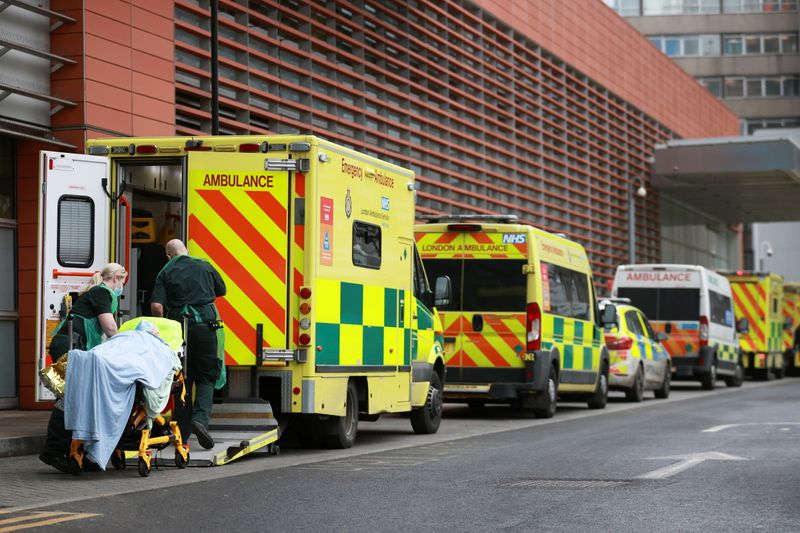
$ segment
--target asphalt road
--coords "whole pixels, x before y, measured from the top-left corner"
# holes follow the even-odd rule
[[[43,531],[153,531],[176,528],[192,531],[462,531],[800,531],[800,379],[745,385],[742,390],[721,389],[709,393],[681,384],[668,401],[650,399],[639,405],[613,400],[605,411],[591,411],[578,404],[561,404],[554,420],[530,420],[499,406],[477,412],[451,405],[439,435],[418,437],[410,433],[408,419],[390,417],[373,424],[362,423],[356,448],[344,451],[285,450],[279,457],[253,457],[225,467],[180,470],[164,468],[141,480],[134,470],[90,474],[74,479],[36,466],[32,460],[0,461],[0,479],[11,479],[16,485],[27,475],[40,500],[11,501],[0,487],[0,505],[10,505],[0,517],[0,533],[9,530],[3,520],[18,519],[17,526],[64,519],[39,528]]]

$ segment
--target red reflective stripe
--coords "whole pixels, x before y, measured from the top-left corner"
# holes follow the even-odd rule
[[[435,241],[435,243],[440,244],[444,244],[449,243],[456,239],[460,234],[458,233],[445,233],[438,237]]]
[[[255,328],[229,303],[225,297],[220,297],[216,302],[220,315],[224,321],[225,327],[243,343],[247,346],[252,346],[255,344],[256,334]]]
[[[496,367],[509,367],[510,363],[504,359],[500,353],[489,343],[481,333],[468,333],[464,335],[469,339],[472,340],[474,344],[487,359]]]
[[[469,236],[475,241],[482,244],[494,244],[490,236],[484,233],[470,233]]]
[[[268,191],[247,191],[247,194],[276,225],[283,233],[287,233],[287,214],[285,206]]]

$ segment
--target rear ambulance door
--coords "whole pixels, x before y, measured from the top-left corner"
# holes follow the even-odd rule
[[[39,248],[37,316],[37,349],[39,370],[52,362],[47,352],[50,341],[50,335],[62,319],[61,313],[65,295],[75,297],[94,272],[100,271],[109,260],[110,200],[107,192],[110,163],[107,157],[42,151],[40,155],[40,179],[42,199],[39,211]],[[41,383],[37,374],[36,401],[53,400],[53,395]]]
[[[265,155],[260,153],[189,152],[186,202],[187,242],[190,255],[207,259],[218,271],[226,284],[227,294],[216,301],[225,329],[225,352],[227,365],[255,365],[255,349],[258,333],[262,335],[262,347],[275,350],[289,349],[289,327],[287,309],[289,298],[288,270],[289,264],[289,219],[291,170],[265,170]]]

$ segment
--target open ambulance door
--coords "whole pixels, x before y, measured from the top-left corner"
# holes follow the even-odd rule
[[[42,151],[40,155],[40,188],[42,196],[39,205],[39,238],[37,280],[37,339],[38,369],[44,368],[52,362],[47,352],[51,334],[63,318],[67,307],[94,273],[101,270],[109,261],[110,218],[109,175],[110,161],[107,157]],[[37,371],[36,401],[54,400],[53,394],[42,385]]]
[[[189,152],[186,205],[187,215],[187,245],[190,255],[207,259],[213,264],[225,282],[227,294],[216,301],[225,329],[225,361],[227,365],[254,365],[256,361],[256,345],[260,335],[262,352],[260,356],[271,361],[283,353],[290,360],[288,314],[289,290],[291,286],[288,282],[289,248],[290,170],[265,170],[265,155],[261,153]]]

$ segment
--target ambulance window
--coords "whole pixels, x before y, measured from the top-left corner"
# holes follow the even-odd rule
[[[569,281],[569,277],[564,275],[564,269],[548,264],[549,282],[550,307],[549,311],[555,314],[563,316],[570,316],[571,311],[571,307],[568,296],[567,289]]]
[[[627,328],[630,332],[636,335],[643,336],[644,334],[639,320],[636,311],[629,311],[625,313],[625,317]]]
[[[474,259],[464,261],[463,289],[462,293],[463,303],[462,309],[466,311],[495,312],[524,312],[526,305],[526,287],[527,279],[522,270],[522,266],[526,261],[522,259],[500,259],[492,260]]]
[[[588,280],[586,275],[573,271],[569,271],[571,280],[571,290],[570,294],[571,306],[571,317],[584,320],[589,320],[590,316],[590,301],[588,287]]]
[[[89,266],[93,263],[94,211],[94,204],[91,198],[80,196],[62,196],[58,203],[57,258],[59,264],[63,266],[84,268]]]
[[[414,262],[414,296],[419,299],[423,300],[428,305],[430,305],[430,297],[431,291],[424,267],[416,247],[413,248]]]
[[[379,226],[358,221],[354,221],[353,226],[353,241],[352,260],[354,265],[367,268],[379,269],[381,265],[381,229]]]
[[[645,327],[645,332],[647,336],[651,339],[655,340],[656,336],[649,322],[646,317],[640,314],[638,315],[642,323]]]
[[[545,311],[562,316],[585,320],[589,320],[591,316],[591,299],[588,276],[573,270],[547,263],[542,263],[542,270],[548,272],[546,284],[549,288],[549,307]]]
[[[733,315],[731,311],[731,299],[727,296],[721,294],[714,291],[709,291],[710,309],[710,318],[711,322],[725,326],[733,326]]]

